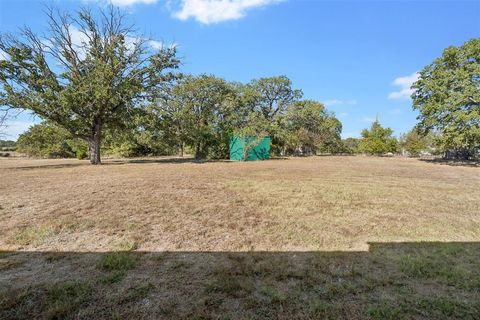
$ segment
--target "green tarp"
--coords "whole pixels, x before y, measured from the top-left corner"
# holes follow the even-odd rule
[[[245,137],[237,136],[233,136],[230,140],[230,160],[242,161],[245,160],[249,161],[262,160],[266,160],[270,158],[270,137],[266,136],[266,137],[261,138],[250,136]]]

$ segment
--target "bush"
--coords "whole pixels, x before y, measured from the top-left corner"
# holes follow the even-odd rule
[[[82,160],[87,158],[87,151],[82,149],[78,150],[76,150],[76,157],[78,160]]]
[[[392,136],[393,130],[389,128],[383,128],[377,120],[371,126],[370,130],[364,129],[361,134],[362,138],[359,142],[358,146],[358,150],[365,153],[375,155],[380,155],[388,153],[396,153],[398,146],[398,142],[395,137]]]
[[[86,153],[87,147],[85,142],[78,139],[73,138],[69,132],[64,129],[49,123],[43,123],[31,127],[28,131],[22,134],[17,141],[17,148],[18,152],[24,153],[30,156],[48,158],[71,158],[85,155]],[[78,150],[80,154],[76,154]]]

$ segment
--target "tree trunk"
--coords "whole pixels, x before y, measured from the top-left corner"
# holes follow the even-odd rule
[[[92,129],[92,134],[89,140],[89,149],[90,163],[94,165],[101,164],[101,155],[100,151],[101,141],[101,122],[97,121],[93,124]]]
[[[202,157],[200,153],[201,147],[200,148],[200,143],[199,141],[195,147],[195,160],[200,160]]]
[[[179,143],[178,155],[179,157],[183,157],[184,155],[184,143],[182,142]]]

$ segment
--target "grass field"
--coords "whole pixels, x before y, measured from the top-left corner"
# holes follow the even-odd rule
[[[180,319],[184,318],[215,319],[449,319],[480,319],[480,167],[473,165],[456,166],[413,159],[358,157],[309,157],[244,163],[222,162],[195,163],[188,160],[170,159],[108,160],[101,166],[92,166],[78,160],[0,160],[0,319],[63,318],[96,319],[113,318]]]

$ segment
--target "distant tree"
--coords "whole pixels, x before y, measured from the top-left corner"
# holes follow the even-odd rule
[[[325,152],[334,152],[337,146],[340,142],[340,135],[342,128],[341,122],[335,118],[333,114],[327,111],[323,104],[312,100],[296,101],[289,105],[283,120],[284,126],[288,133],[288,145],[296,151],[305,154],[312,154],[318,151]]]
[[[417,128],[413,128],[413,129],[405,134],[401,135],[399,141],[399,146],[409,153],[410,155],[415,157],[419,156],[423,152],[433,152],[433,134],[424,134],[420,132]]]
[[[188,75],[181,79],[178,83],[172,90],[172,94],[170,99],[166,101],[164,107],[160,106],[162,111],[161,115],[167,122],[165,123],[171,123],[174,136],[178,139],[177,144],[179,145],[187,144],[194,150],[195,158],[199,159],[206,158],[209,154],[209,150],[220,143],[228,143],[228,136],[225,132],[224,124],[229,118],[232,102],[235,98],[235,93],[231,85],[224,80],[210,75],[201,75],[196,77]]]
[[[272,119],[284,113],[289,105],[300,99],[303,95],[301,90],[292,89],[292,84],[290,79],[285,76],[277,76],[273,77],[261,78],[256,80],[252,80],[249,84],[245,86],[245,91],[244,98],[247,104],[251,106],[252,111],[258,111],[267,119]]]
[[[1,140],[0,138],[0,152],[5,151],[16,151],[16,142],[11,140]],[[2,156],[9,156],[9,154],[7,155],[6,153],[1,155],[4,155]]]
[[[392,136],[393,130],[389,128],[383,128],[377,119],[371,126],[370,131],[369,129],[365,129],[361,132],[362,138],[359,143],[358,148],[360,152],[364,152],[368,154],[381,155],[389,152],[393,153],[397,151],[397,142],[396,138]]]
[[[147,108],[138,112],[132,117],[130,126],[123,128],[113,128],[105,131],[103,145],[104,153],[112,155],[124,157],[145,156],[172,155],[175,151],[175,145],[171,143],[171,140],[166,138],[165,134],[159,129],[165,121],[160,119]]]
[[[100,149],[103,131],[106,127],[117,128],[129,122],[132,110],[144,106],[147,100],[151,100],[160,95],[164,85],[175,78],[174,74],[165,70],[177,68],[179,62],[175,57],[175,48],[162,48],[153,53],[144,37],[133,34],[132,27],[126,25],[124,15],[111,6],[109,10],[100,12],[98,20],[89,10],[81,10],[76,17],[66,14],[57,14],[52,10],[48,12],[49,28],[50,33],[47,38],[41,38],[28,28],[23,29],[20,36],[0,35],[0,50],[8,55],[9,59],[0,61],[0,105],[5,108],[26,109],[46,120],[52,122],[65,129],[75,137],[85,140],[89,145],[90,160],[92,164],[100,164]],[[80,43],[75,42],[78,37],[82,39]]]
[[[17,151],[34,157],[55,158],[68,158],[75,157],[82,158],[86,156],[87,146],[82,140],[73,138],[69,132],[63,128],[50,123],[44,123],[32,126],[24,133],[20,135],[17,141]]]
[[[268,126],[262,129],[266,131],[271,138],[272,145],[271,149],[273,153],[281,153],[285,148],[286,139],[288,134],[281,125],[281,120],[284,115],[289,105],[299,100],[303,94],[301,90],[293,89],[291,80],[285,76],[277,76],[273,77],[267,77],[253,80],[240,88],[239,93],[241,104],[247,108],[251,112],[255,112],[259,114],[268,121]]]
[[[16,146],[16,142],[12,140],[1,140],[0,138],[0,148],[11,148]]]
[[[353,154],[358,153],[358,147],[360,139],[356,138],[348,137],[350,138],[343,139],[342,142],[342,152],[350,154]]]
[[[427,132],[434,130],[440,132],[445,149],[470,150],[480,146],[480,37],[468,41],[459,47],[451,46],[444,50],[442,56],[438,58],[431,64],[425,67],[420,73],[419,79],[411,86],[415,90],[412,96],[414,109],[420,112],[418,119],[420,120],[419,127]],[[468,156],[468,152],[460,152],[459,154]]]
[[[180,96],[181,90],[173,86],[167,95],[153,103],[150,107],[151,114],[154,115],[154,119],[152,119],[150,128],[157,132],[160,139],[172,146],[176,146],[178,156],[183,157],[185,150],[185,145],[189,137],[189,131],[188,108],[182,103],[182,99]]]

